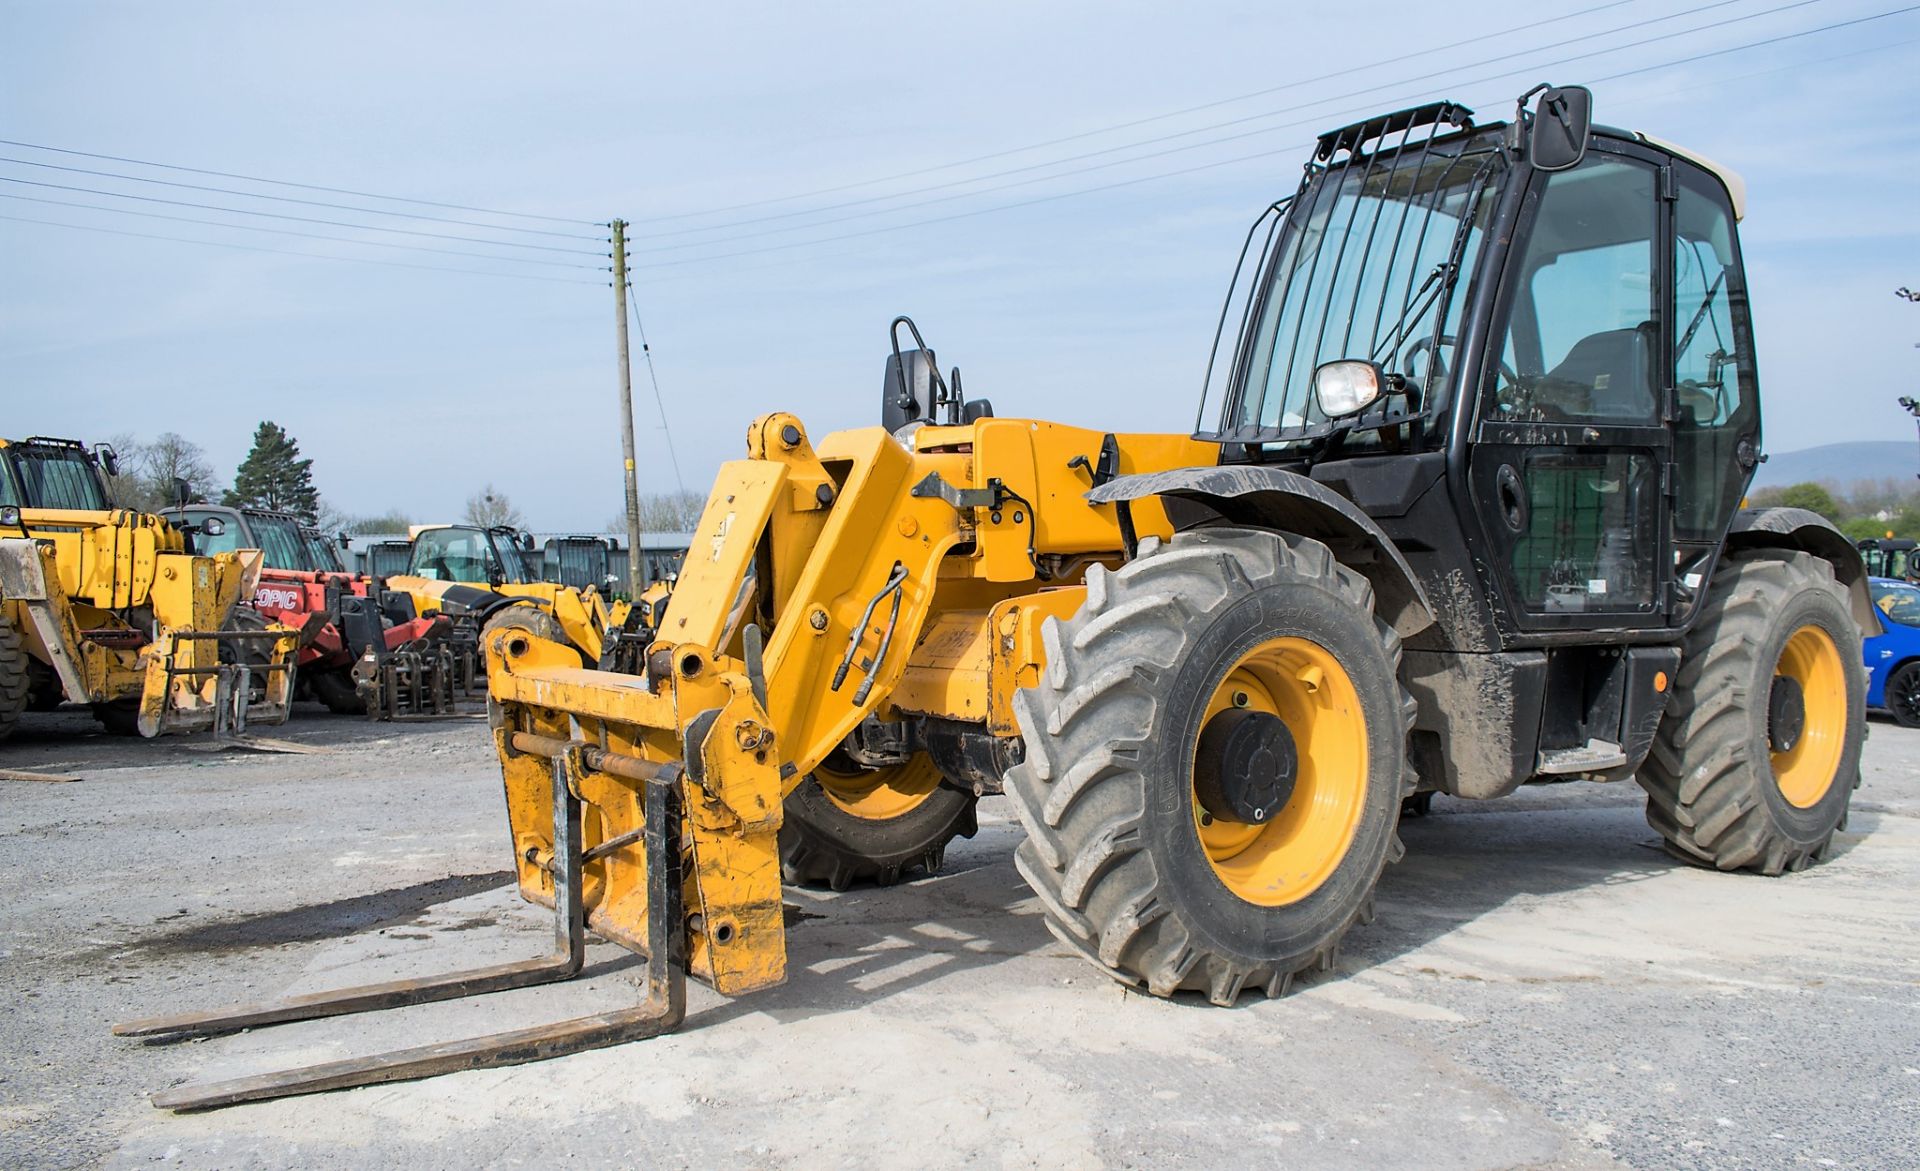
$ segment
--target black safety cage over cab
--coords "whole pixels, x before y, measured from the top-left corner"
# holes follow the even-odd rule
[[[1449,600],[1430,639],[1462,650],[1589,641],[1668,641],[1691,620],[1759,453],[1757,383],[1731,194],[1720,176],[1681,154],[1626,132],[1595,128],[1578,162],[1550,170],[1534,165],[1523,142],[1528,121],[1475,126],[1466,108],[1444,101],[1371,119],[1322,135],[1296,194],[1269,207],[1249,231],[1219,323],[1195,436],[1223,444],[1223,462],[1273,465],[1309,475],[1353,500],[1401,550],[1430,593]],[[1316,402],[1314,371],[1328,361],[1374,362],[1384,393],[1360,412],[1330,419]]]
[[[116,462],[110,448],[100,447],[98,456],[77,441],[41,437],[34,437],[7,444],[0,452],[0,506],[10,505],[26,508],[89,511],[106,511],[113,505],[102,471],[101,462]]]

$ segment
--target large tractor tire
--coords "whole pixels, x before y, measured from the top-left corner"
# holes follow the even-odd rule
[[[1008,775],[1007,790],[1028,832],[1015,864],[1039,897],[1054,935],[1115,977],[1165,997],[1187,988],[1229,1005],[1248,984],[1279,997],[1302,972],[1331,970],[1346,931],[1371,919],[1375,886],[1385,864],[1402,856],[1397,817],[1414,781],[1405,751],[1415,703],[1399,682],[1400,639],[1375,614],[1371,585],[1317,541],[1265,532],[1212,527],[1141,543],[1138,557],[1113,573],[1097,566],[1087,577],[1087,601],[1074,619],[1042,628],[1048,658],[1041,685],[1015,697],[1027,755]]]
[[[486,670],[486,645],[489,637],[495,630],[509,626],[521,627],[539,638],[569,646],[573,646],[558,618],[547,608],[532,604],[514,604],[504,606],[488,617],[482,628],[479,641],[480,675],[484,677]]]
[[[32,688],[30,660],[20,635],[5,615],[0,615],[0,742],[10,737],[22,712],[27,708]]]
[[[824,885],[839,892],[862,880],[888,886],[919,870],[930,875],[939,872],[947,845],[955,837],[972,837],[977,831],[974,794],[946,784],[936,766],[922,753],[902,764],[878,769],[863,769],[837,754],[809,775],[785,801],[780,845],[783,880],[793,884]]]
[[[269,684],[268,667],[273,663],[273,652],[270,644],[264,641],[249,640],[245,642],[221,642],[217,653],[221,663],[238,665],[243,662],[250,668],[247,702],[251,706],[265,701]],[[271,625],[267,618],[249,605],[239,604],[234,607],[222,629],[229,631],[265,634]],[[289,679],[289,695],[294,682]]]
[[[1825,858],[1859,780],[1866,684],[1859,629],[1829,562],[1802,552],[1767,551],[1728,558],[1715,574],[1700,617],[1688,638],[1671,699],[1638,780],[1648,793],[1647,819],[1678,854],[1722,870],[1747,869],[1774,876]]]
[[[341,666],[305,675],[307,686],[313,697],[324,705],[331,713],[341,715],[366,715],[366,700],[358,691],[350,667]]]

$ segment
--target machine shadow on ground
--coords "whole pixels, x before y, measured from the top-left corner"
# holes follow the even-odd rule
[[[759,1010],[788,1021],[861,1007],[960,974],[1026,956],[1057,958],[1098,979],[1099,975],[1048,933],[1039,904],[1014,869],[1012,854],[1022,838],[1017,826],[991,825],[970,843],[957,843],[942,874],[885,888],[860,888],[839,894],[789,887],[788,980],[782,987],[697,1013],[689,1026],[698,1027]],[[1637,805],[1611,801],[1540,808],[1485,809],[1472,815],[1446,811],[1401,823],[1408,855],[1385,871],[1377,892],[1378,918],[1348,934],[1337,972],[1304,980],[1300,986],[1340,979],[1420,949],[1514,900],[1641,882],[1690,866],[1658,849]],[[1183,993],[1174,1002],[1210,1008],[1202,995]],[[1503,814],[1498,835],[1485,834],[1492,813]],[[1263,998],[1249,993],[1239,1003],[1256,1004]]]

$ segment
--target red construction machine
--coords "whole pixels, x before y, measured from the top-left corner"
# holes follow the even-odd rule
[[[241,547],[262,549],[265,563],[251,603],[260,623],[276,622],[302,629],[297,679],[300,690],[338,714],[367,714],[377,719],[450,713],[458,691],[472,689],[474,682],[448,646],[449,619],[417,617],[408,595],[386,589],[381,578],[350,572],[339,555],[337,543],[295,513],[192,503],[162,513],[190,535],[203,554]]]

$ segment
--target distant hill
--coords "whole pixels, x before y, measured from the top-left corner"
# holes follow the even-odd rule
[[[1844,489],[1861,480],[1895,479],[1911,482],[1920,471],[1920,443],[1910,436],[1898,441],[1868,441],[1831,444],[1794,451],[1771,451],[1767,461],[1758,468],[1753,485],[1754,489],[1785,486],[1803,482],[1828,482]]]

